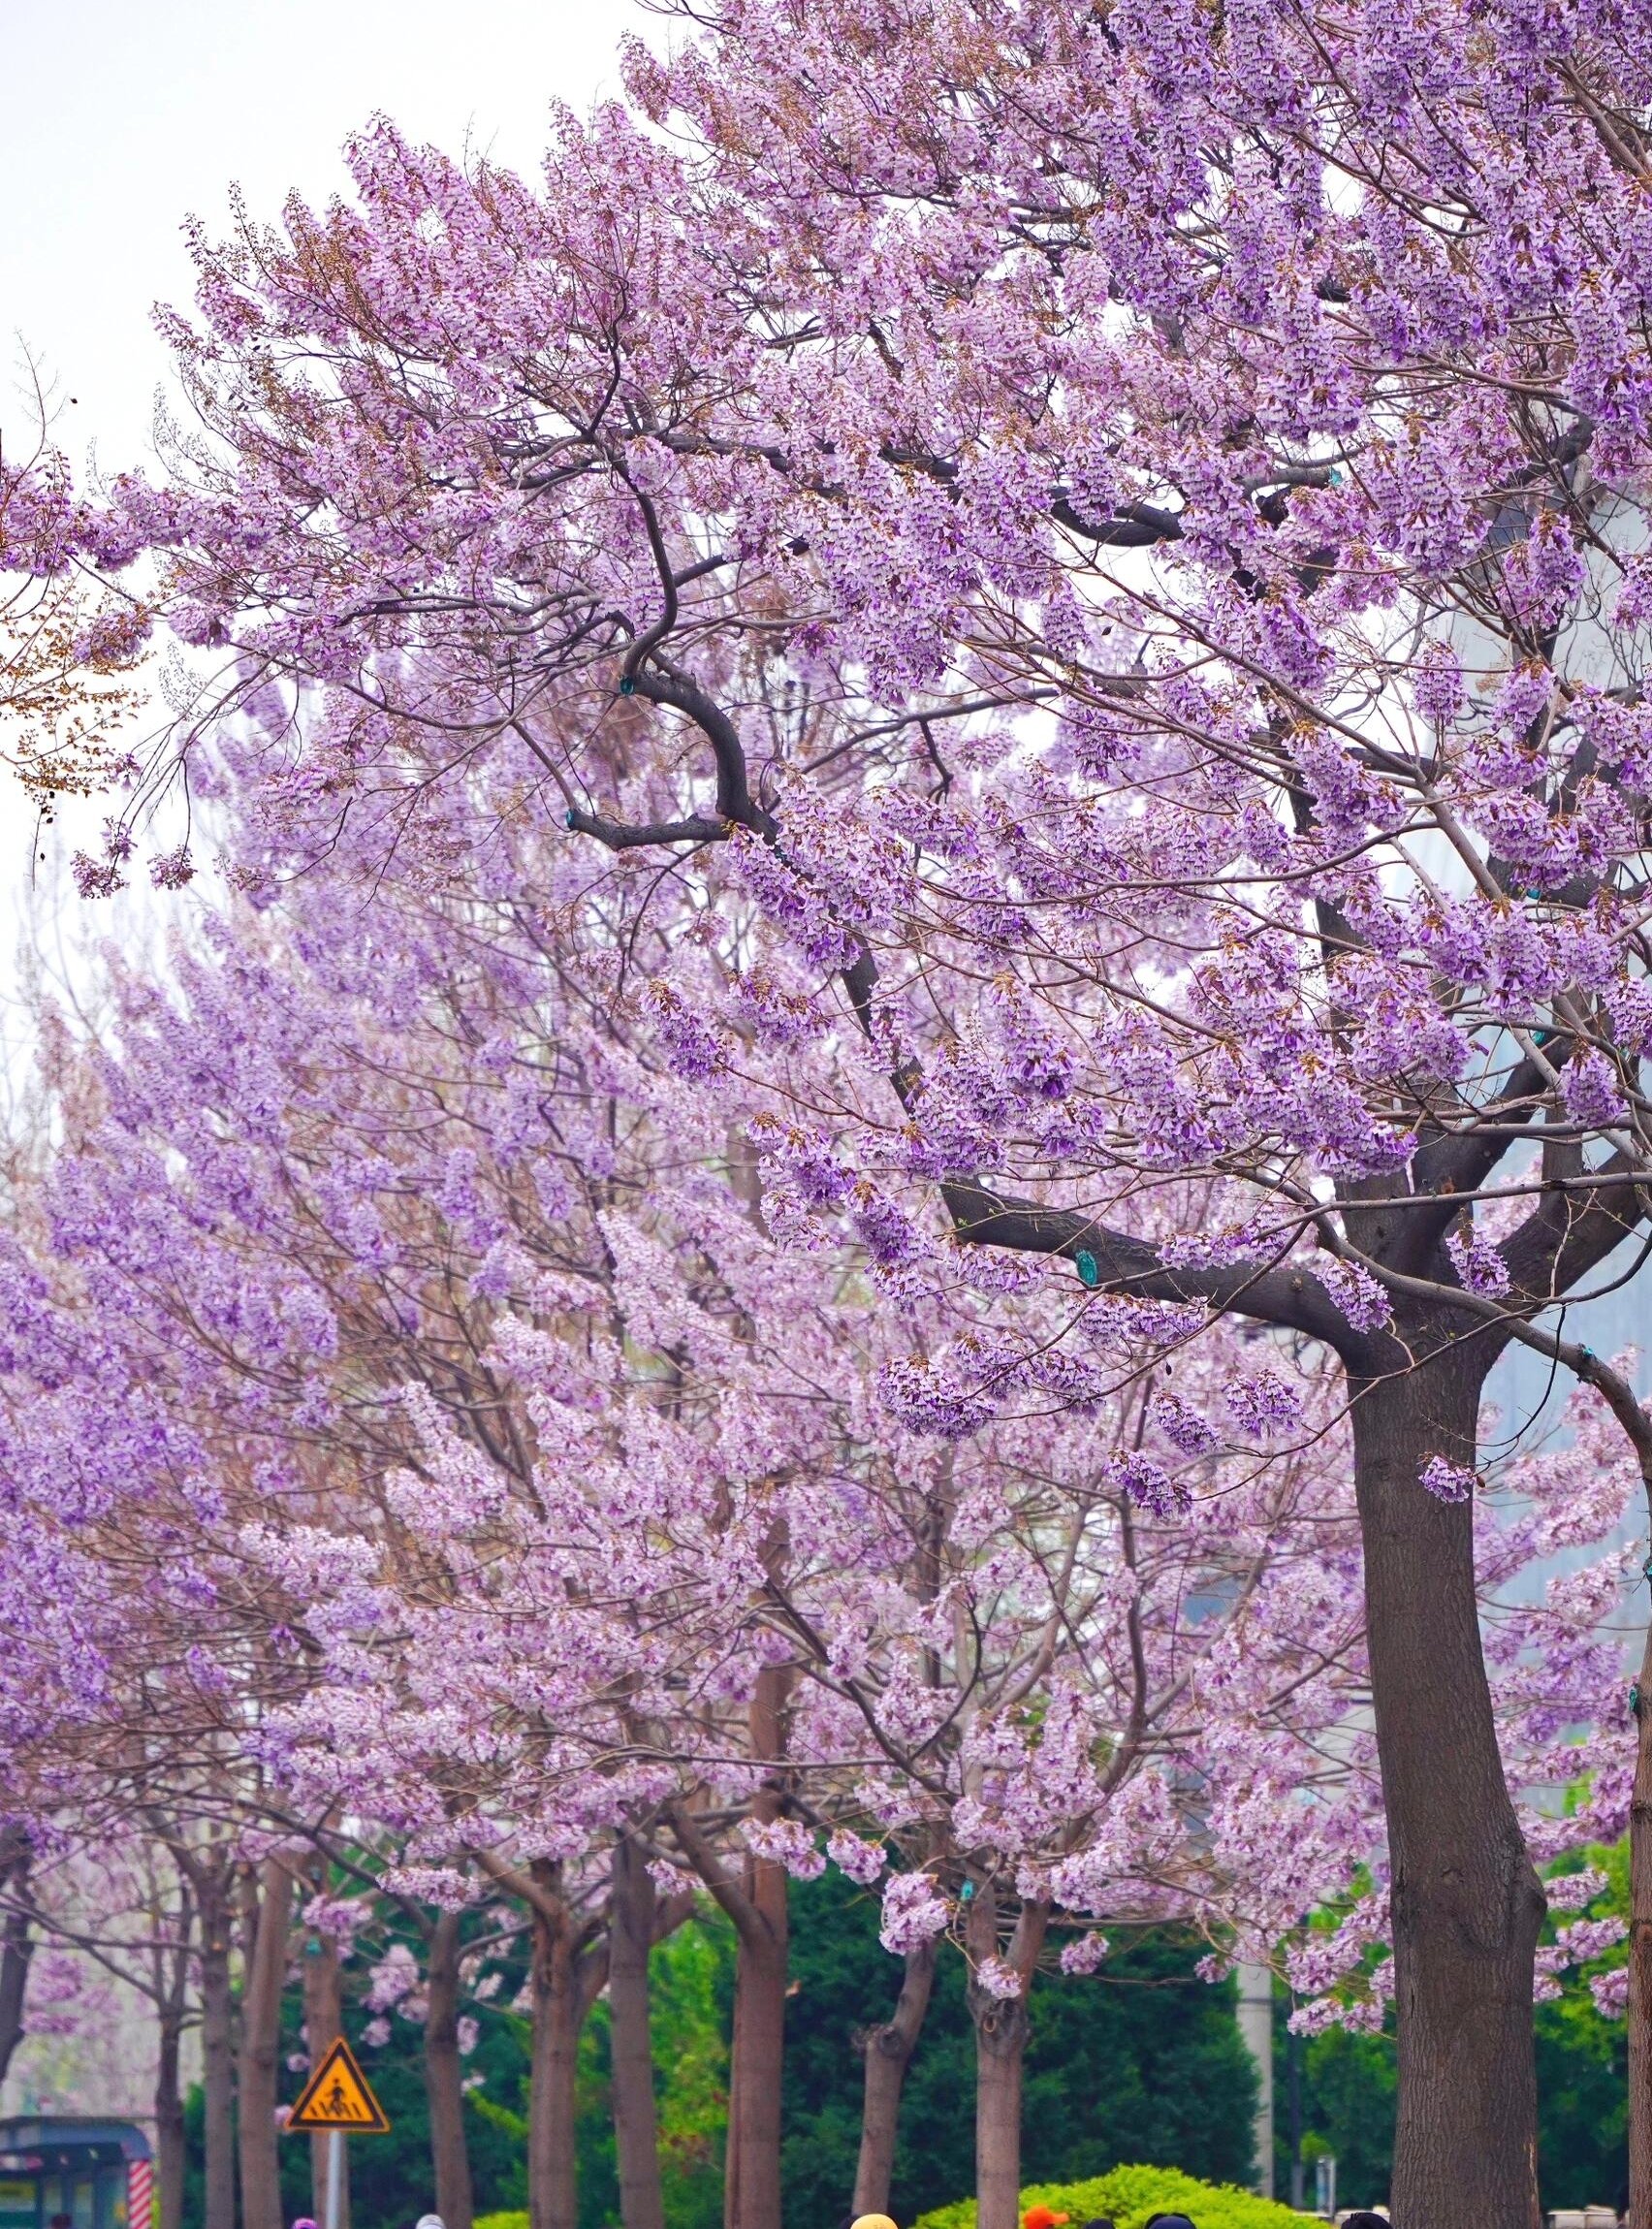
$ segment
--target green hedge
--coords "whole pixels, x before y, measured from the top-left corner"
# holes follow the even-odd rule
[[[1021,2193],[1022,2210],[1040,2205],[1071,2216],[1071,2229],[1082,2229],[1085,2221],[1099,2216],[1113,2218],[1117,2229],[1140,2229],[1155,2213],[1179,2211],[1188,2214],[1197,2229],[1299,2229],[1306,2217],[1287,2207],[1232,2186],[1207,2183],[1169,2167],[1124,2165],[1101,2177],[1068,2184],[1029,2187]],[[916,2229],[975,2229],[976,2202],[969,2198],[921,2215]]]
[[[1084,2222],[1098,2215],[1112,2217],[1118,2229],[1139,2229],[1156,2212],[1186,2212],[1197,2229],[1298,2229],[1309,2216],[1245,2190],[1203,2182],[1173,2168],[1125,2165],[1102,2177],[1068,2184],[1033,2186],[1022,2191],[1022,2209],[1038,2205],[1071,2215],[1071,2229],[1083,2229]],[[975,2202],[962,2200],[922,2215],[915,2229],[975,2229]],[[500,2212],[477,2217],[474,2229],[528,2229],[528,2215],[523,2212]]]

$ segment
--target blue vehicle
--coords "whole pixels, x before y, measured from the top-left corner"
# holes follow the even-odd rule
[[[153,2229],[153,2170],[151,2147],[143,2130],[133,2122],[62,2116],[28,2116],[0,2119],[0,2229]]]

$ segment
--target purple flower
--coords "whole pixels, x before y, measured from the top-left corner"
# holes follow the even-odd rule
[[[1237,1421],[1249,1436],[1260,1440],[1295,1430],[1302,1420],[1301,1398],[1277,1371],[1265,1366],[1248,1377],[1240,1378],[1226,1387],[1224,1397]]]
[[[1440,1501],[1453,1505],[1463,1503],[1470,1498],[1477,1482],[1475,1473],[1440,1455],[1434,1455],[1424,1463],[1418,1474],[1419,1483]]]
[[[1501,1296],[1509,1290],[1511,1279],[1501,1247],[1473,1234],[1466,1238],[1453,1231],[1446,1240],[1446,1252],[1465,1289],[1488,1296]]]
[[[1220,1435],[1207,1419],[1180,1395],[1169,1391],[1161,1391],[1154,1396],[1150,1412],[1153,1424],[1184,1454],[1196,1455],[1207,1452],[1220,1444]]]
[[[1139,1449],[1109,1457],[1102,1471],[1107,1484],[1155,1515],[1169,1518],[1183,1513],[1191,1502],[1188,1490],[1154,1458]]]
[[[1579,1052],[1562,1072],[1562,1094],[1567,1113],[1573,1122],[1595,1129],[1613,1127],[1624,1120],[1628,1112],[1618,1073],[1612,1062],[1601,1051],[1591,1048]]]

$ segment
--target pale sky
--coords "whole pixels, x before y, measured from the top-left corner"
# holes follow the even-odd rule
[[[337,150],[348,133],[383,109],[410,134],[459,152],[467,140],[521,169],[537,164],[549,101],[558,96],[583,111],[598,93],[617,91],[616,46],[626,28],[653,29],[627,0],[6,0],[6,198],[0,224],[0,329],[13,373],[20,340],[79,401],[58,420],[57,434],[79,468],[92,440],[109,470],[145,456],[153,392],[167,367],[148,322],[154,301],[189,302],[190,270],[178,228],[188,212],[222,230],[229,182],[239,181],[255,213],[274,218],[289,188],[320,201],[345,180]],[[16,422],[11,377],[0,391],[0,427]]]
[[[4,0],[6,193],[0,207],[0,434],[26,438],[30,414],[19,389],[31,355],[57,391],[54,435],[81,476],[91,450],[106,472],[148,462],[154,397],[169,369],[149,318],[157,300],[189,306],[192,275],[180,225],[193,212],[215,234],[227,228],[229,184],[238,181],[255,215],[274,220],[290,189],[318,204],[348,183],[338,152],[345,138],[382,109],[411,136],[460,153],[467,143],[528,173],[538,166],[552,99],[584,109],[618,88],[617,45],[627,28],[665,36],[630,0]],[[95,849],[100,805],[69,811],[38,863],[32,818],[16,786],[0,772],[0,1099],[27,1062],[28,1021],[16,1005],[27,944],[40,943],[48,973],[70,985],[80,975],[75,948],[111,935],[128,948],[155,933],[158,908],[143,890],[89,909],[63,894],[62,857],[79,843]]]

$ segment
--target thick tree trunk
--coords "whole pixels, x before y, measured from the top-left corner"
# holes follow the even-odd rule
[[[231,1912],[226,1872],[220,1867],[202,1867],[197,1891],[201,1927],[200,1958],[204,2103],[205,2195],[204,2229],[236,2229],[233,2019],[230,1965],[231,1948]]]
[[[153,2095],[156,2129],[155,2172],[158,2188],[159,2229],[180,2229],[186,2158],[184,2108],[179,2082],[182,2023],[182,2010],[163,2003],[159,2010],[156,2076]]]
[[[1400,2098],[1391,2199],[1395,2221],[1410,2229],[1537,2229],[1536,2102],[1532,2022],[1534,1956],[1545,1901],[1522,1838],[1502,1769],[1481,1649],[1473,1564],[1473,1502],[1444,1503],[1417,1481],[1431,1456],[1473,1469],[1483,1359],[1471,1342],[1446,1347],[1423,1364],[1352,1387],[1357,1497],[1362,1530],[1372,1686],[1390,1853]],[[1426,1354],[1434,1344],[1423,1324],[1409,1343]]]
[[[786,1873],[778,1863],[753,1857],[747,1867],[746,1891],[764,1923],[762,1932],[740,1940],[737,1955],[725,2181],[725,2229],[780,2229],[781,2076],[787,1970]]]
[[[158,2032],[156,2077],[154,2094],[158,2229],[181,2229],[186,2154],[184,2107],[180,2085],[181,2045],[188,2011],[196,1905],[192,1890],[193,1874],[180,1865],[172,1939],[164,1939],[164,1915],[157,1912],[157,1942],[153,1963]]]
[[[4,2081],[16,2049],[25,2031],[25,2000],[32,1943],[28,1892],[33,1849],[20,1828],[11,1828],[0,1838],[0,1887],[5,1898],[4,1920],[0,1927],[0,2084]]]
[[[270,1858],[260,1867],[258,1899],[241,2006],[238,2128],[242,2229],[282,2229],[276,2112],[279,2099],[280,2018],[288,1957],[293,1877],[284,1863]]]
[[[1628,2066],[1629,2210],[1626,2229],[1652,2229],[1652,1630],[1649,1626],[1636,1696],[1636,1756],[1631,1809],[1630,1908],[1631,1927],[1628,1977]]]
[[[1007,1958],[1023,1975],[1022,1994],[1003,1998],[982,1987],[973,1975],[983,1959],[999,1951],[996,1898],[990,1882],[979,1887],[970,1906],[966,1931],[972,1972],[966,1995],[976,2037],[976,2181],[977,2229],[1019,2229],[1022,2081],[1025,2051],[1029,2030],[1028,1996],[1048,1919],[1043,1906],[1024,1906]]]
[[[530,2229],[578,2229],[578,2181],[576,2124],[578,2049],[585,2022],[608,1974],[607,1951],[601,1944],[582,1948],[582,1936],[560,1896],[558,1868],[541,1860],[532,1868],[539,1895],[532,1903],[532,2024],[527,2155]]]
[[[609,1994],[614,2107],[619,2169],[620,2218],[624,2229],[664,2229],[649,1993],[649,1958],[655,1932],[655,1891],[641,1852],[626,1834],[620,1834],[615,1846],[609,1926]]]
[[[440,1913],[428,1940],[428,2011],[425,2029],[425,2065],[436,2208],[447,2229],[473,2229],[473,2196],[463,2118],[462,2069],[458,2037],[461,1949],[461,1913],[448,1911]]]
[[[571,1934],[565,1919],[555,1923],[536,1911],[533,1923],[532,2022],[528,2143],[528,2192],[531,2229],[577,2229],[576,2082],[579,2030]]]
[[[892,2019],[867,2031],[861,2040],[865,2057],[862,2128],[852,2205],[854,2214],[888,2213],[899,2123],[900,2101],[908,2065],[928,2009],[936,1970],[937,1947],[931,1940],[906,1954],[903,1983]]]
[[[747,1852],[742,1884],[745,1925],[739,1922],[725,2176],[724,2229],[780,2229],[781,2080],[788,1960],[787,1875],[781,1864]],[[760,1672],[749,1715],[752,1757],[778,1764],[783,1754],[783,1715],[788,1683],[783,1669],[770,1667]],[[752,1806],[754,1818],[770,1822],[779,1815],[782,1798],[777,1783],[760,1789]]]
[[[340,1973],[336,1943],[319,1930],[305,1930],[302,1966],[305,2035],[309,2068],[312,2075],[331,2044],[342,2035]],[[329,2155],[331,2140],[327,2134],[314,2134],[309,2138],[310,2149],[313,2217],[329,2229],[328,2214]],[[340,2146],[340,2189],[338,2197],[337,2229],[350,2229],[348,2147]]]

